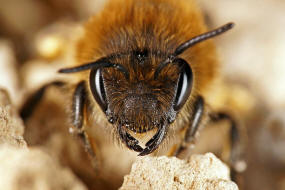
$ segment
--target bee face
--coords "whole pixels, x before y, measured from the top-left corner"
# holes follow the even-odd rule
[[[108,58],[104,60],[114,66],[109,68],[101,68],[93,69],[90,73],[90,86],[93,96],[105,114],[109,122],[113,124],[122,140],[132,149],[138,151],[142,151],[139,145],[133,146],[135,139],[126,131],[130,130],[136,133],[144,133],[155,128],[157,129],[157,138],[163,140],[169,125],[174,122],[177,114],[185,103],[190,94],[192,86],[192,71],[188,63],[181,59],[172,60],[174,64],[170,64],[159,70],[159,64],[164,58],[148,52],[147,50],[143,50],[140,54],[138,51],[132,52],[128,55],[122,57]]]

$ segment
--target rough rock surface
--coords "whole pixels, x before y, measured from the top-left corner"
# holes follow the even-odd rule
[[[130,174],[124,177],[124,181],[123,185],[120,190],[142,189],[150,190],[161,189],[170,190],[174,189],[181,190],[206,190],[237,190],[238,188],[234,182],[230,181],[229,174],[229,168],[225,165],[211,153],[208,153],[204,155],[194,155],[187,161],[178,159],[174,157],[170,158],[164,156],[162,157],[152,157],[140,158],[133,164],[132,169]]]
[[[26,147],[26,143],[23,138],[24,128],[22,121],[19,117],[16,111],[12,106],[8,94],[5,90],[1,89],[0,90],[0,144],[7,144],[12,145],[18,147]]]

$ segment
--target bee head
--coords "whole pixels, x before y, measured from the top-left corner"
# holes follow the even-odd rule
[[[234,27],[232,22],[217,29],[195,37],[183,43],[174,50],[173,53],[163,54],[160,52],[153,52],[149,49],[139,50],[123,53],[117,53],[109,55],[94,62],[77,67],[59,70],[63,73],[76,72],[91,69],[89,81],[90,87],[94,98],[105,114],[109,122],[114,125],[122,142],[130,149],[139,152],[141,156],[149,154],[156,150],[164,139],[167,133],[169,125],[175,121],[177,115],[188,99],[191,93],[193,78],[193,73],[189,64],[183,59],[178,56],[190,47],[200,42],[218,35]],[[140,147],[138,140],[130,135],[129,131],[136,133],[144,133],[156,128],[157,130],[155,135],[145,144],[145,148]]]
[[[188,63],[181,58],[172,60],[173,64],[166,65],[162,68],[158,67],[156,62],[161,59],[151,53],[142,60],[140,55],[133,52],[130,56],[117,55],[113,58],[104,59],[107,63],[114,66],[107,68],[99,67],[90,71],[90,88],[95,99],[106,115],[109,122],[115,126],[122,140],[126,143],[129,148],[140,152],[143,150],[135,139],[129,140],[133,138],[127,131],[130,130],[135,133],[144,133],[156,128],[158,133],[162,133],[155,137],[162,141],[167,131],[168,126],[175,120],[177,114],[185,103],[189,96],[191,91],[193,78],[191,69]],[[160,143],[155,140],[155,145],[148,153],[152,152]]]

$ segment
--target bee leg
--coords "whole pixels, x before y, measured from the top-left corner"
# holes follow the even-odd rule
[[[61,81],[56,81],[46,84],[39,89],[28,98],[23,105],[20,110],[20,115],[24,122],[29,118],[31,117],[38,104],[39,104],[43,97],[45,92],[48,88],[53,86],[62,87],[65,83]]]
[[[73,114],[73,126],[70,130],[71,133],[76,135],[81,141],[83,144],[86,151],[89,155],[91,158],[92,163],[95,169],[97,167],[96,162],[96,156],[88,137],[87,133],[84,129],[84,110],[87,101],[86,92],[85,81],[81,81],[77,86],[74,92],[73,97],[73,102],[72,106]]]
[[[197,131],[200,125],[204,111],[204,101],[203,97],[199,96],[196,100],[194,104],[194,114],[191,125],[187,129],[185,134],[184,139],[182,143],[178,149],[175,154],[175,156],[180,157],[182,153],[186,150],[189,144],[189,143],[193,142]]]
[[[210,121],[215,122],[219,122],[225,120],[229,121],[230,123],[230,151],[229,164],[231,168],[231,178],[235,181],[236,178],[238,173],[243,172],[246,168],[246,164],[244,160],[243,159],[243,152],[241,144],[241,138],[239,129],[238,129],[236,121],[232,118],[229,114],[221,112],[216,112],[218,113],[213,113],[209,115],[210,117]]]

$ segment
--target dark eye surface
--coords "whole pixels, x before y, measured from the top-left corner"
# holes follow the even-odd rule
[[[104,86],[101,70],[100,67],[99,69],[95,69],[91,71],[90,76],[90,87],[93,95],[95,99],[103,111],[105,112],[107,108],[106,96]]]
[[[180,74],[178,83],[177,88],[176,95],[174,103],[174,110],[177,111],[181,109],[186,102],[191,92],[193,80],[193,74],[191,69],[187,62],[183,60],[178,60],[181,62],[179,63],[182,67],[182,71]]]

